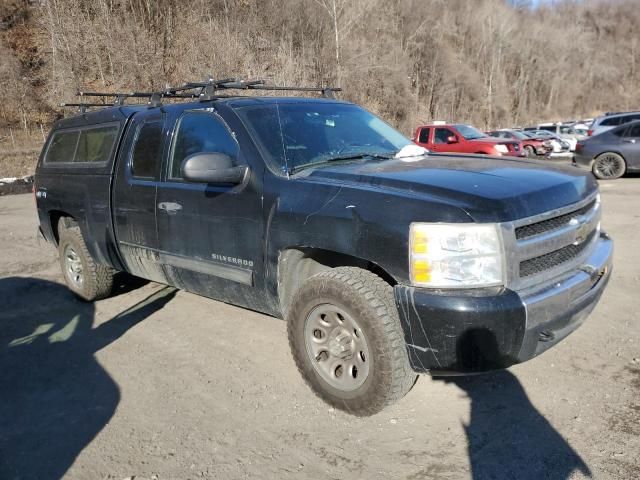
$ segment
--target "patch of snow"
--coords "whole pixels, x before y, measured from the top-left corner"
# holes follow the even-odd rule
[[[404,147],[399,151],[395,154],[395,158],[401,159],[405,161],[415,161],[424,156],[430,152],[425,148],[414,144],[409,144]]]

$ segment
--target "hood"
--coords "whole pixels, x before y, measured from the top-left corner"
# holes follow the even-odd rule
[[[427,201],[436,201],[452,204],[462,209],[476,222],[497,222],[510,221],[535,215],[577,202],[597,190],[597,183],[591,175],[573,167],[550,166],[545,162],[495,158],[472,155],[445,155],[429,154],[429,156],[410,159],[394,159],[386,161],[366,161],[318,168],[310,171],[307,179],[315,181],[328,181],[349,185],[388,190],[390,194],[398,194],[422,197]]]

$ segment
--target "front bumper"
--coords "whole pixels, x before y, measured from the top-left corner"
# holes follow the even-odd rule
[[[548,149],[547,147],[543,145],[539,145],[539,146],[534,147],[535,153],[538,155],[545,155],[551,148],[549,147]]]
[[[504,289],[498,292],[476,291],[442,293],[401,285],[395,286],[394,291],[411,365],[416,372],[429,372],[435,375],[456,375],[495,370],[526,361],[549,349],[579,327],[598,302],[611,275],[613,243],[605,233],[601,233],[595,249],[582,267],[563,276],[544,288],[536,287],[520,292]]]

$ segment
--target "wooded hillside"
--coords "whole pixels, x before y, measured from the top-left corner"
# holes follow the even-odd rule
[[[0,150],[42,141],[41,123],[46,131],[49,122],[62,112],[57,103],[74,100],[77,89],[125,91],[160,88],[207,76],[261,78],[280,84],[339,85],[345,89],[341,97],[363,104],[408,134],[417,122],[438,119],[465,121],[482,128],[518,125],[536,121],[588,116],[604,111],[640,108],[639,70],[640,56],[640,11],[637,0],[564,1],[534,9],[521,2],[496,0],[211,0],[4,0],[0,5],[0,83],[2,90],[0,109]],[[11,127],[12,140],[6,132]]]

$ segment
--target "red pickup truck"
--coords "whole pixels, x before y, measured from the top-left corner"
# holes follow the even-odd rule
[[[496,156],[511,156],[520,157],[525,156],[521,141],[491,137],[471,126],[462,124],[448,124],[443,122],[423,125],[416,128],[413,139],[414,143],[424,147],[433,152],[450,152],[484,154]]]

